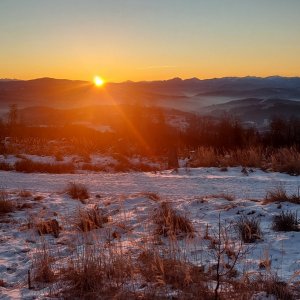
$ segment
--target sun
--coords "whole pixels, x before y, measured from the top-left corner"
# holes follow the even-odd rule
[[[103,86],[105,82],[101,77],[97,76],[95,76],[94,79],[94,84],[98,87]]]

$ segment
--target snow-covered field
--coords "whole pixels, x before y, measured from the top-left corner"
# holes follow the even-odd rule
[[[256,169],[247,176],[241,173],[241,168],[231,168],[226,172],[222,172],[217,168],[208,168],[188,169],[180,168],[178,172],[170,171],[142,173],[112,173],[76,174],[26,174],[14,172],[0,172],[0,187],[7,191],[9,199],[19,204],[30,203],[28,207],[0,217],[0,278],[5,284],[0,289],[0,299],[22,299],[43,298],[46,290],[27,290],[27,273],[31,266],[34,253],[41,243],[41,237],[31,228],[27,228],[28,220],[56,218],[62,227],[62,231],[57,239],[47,235],[50,244],[58,244],[64,252],[75,240],[78,233],[70,225],[79,208],[97,205],[109,215],[109,221],[103,228],[95,230],[95,234],[103,235],[108,228],[120,229],[118,242],[126,248],[139,248],[152,231],[151,217],[161,201],[169,201],[174,209],[189,218],[197,230],[196,237],[185,249],[188,258],[196,264],[203,265],[208,258],[202,253],[207,252],[206,243],[203,239],[208,226],[211,233],[218,228],[219,214],[222,224],[232,224],[242,215],[256,216],[261,222],[263,237],[258,243],[244,246],[248,248],[242,263],[238,267],[240,272],[267,272],[258,266],[267,256],[271,261],[271,270],[285,281],[300,282],[299,272],[300,268],[300,232],[274,232],[271,228],[272,218],[283,210],[298,211],[299,205],[287,202],[264,204],[263,201],[268,191],[280,186],[284,187],[288,194],[297,194],[300,183],[300,178],[278,173],[267,173]],[[65,193],[66,184],[73,182],[84,184],[91,193],[86,205],[72,199]],[[33,196],[19,197],[19,190],[29,190]],[[160,199],[152,199],[147,192],[156,193]],[[130,230],[120,230],[121,226]],[[41,195],[39,201],[34,198]],[[233,199],[225,200],[229,195]]]

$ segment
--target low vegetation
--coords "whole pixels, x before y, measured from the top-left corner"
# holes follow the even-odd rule
[[[32,197],[32,193],[28,190],[22,189],[24,190],[20,190],[19,193],[19,197],[24,198]]]
[[[82,184],[77,183],[73,182],[70,182],[67,187],[66,190],[67,194],[73,199],[75,199],[80,201],[85,204],[85,200],[89,198],[90,196],[87,187]]]
[[[162,202],[153,217],[154,222],[156,225],[156,234],[166,237],[176,238],[189,237],[191,238],[194,237],[195,230],[193,225],[190,220],[186,217],[181,215],[172,208],[168,202]]]
[[[260,226],[260,220],[256,217],[243,216],[238,219],[238,220],[236,224],[236,227],[240,236],[241,240],[246,243],[253,243],[262,238],[262,232]]]
[[[66,266],[59,270],[59,275],[62,286],[61,293],[64,298],[69,299],[126,299],[119,296],[125,296],[125,292],[124,285],[128,282],[132,275],[133,271],[132,266],[128,257],[119,252],[117,248],[112,248],[108,252],[101,244],[93,245],[83,244],[81,251],[75,251],[70,257]]]
[[[46,243],[42,243],[41,248],[37,248],[37,250],[34,256],[33,260],[32,273],[30,271],[29,275],[28,273],[29,277],[28,279],[33,281],[33,283],[41,284],[46,284],[53,283],[57,277],[55,274],[53,264],[55,260],[53,255],[50,252],[50,250]]]
[[[61,229],[57,220],[56,219],[52,219],[50,220],[43,220],[37,221],[34,225],[39,235],[50,234],[54,236],[56,238],[58,238],[59,234]]]
[[[4,161],[0,161],[0,171],[9,171],[13,170],[13,167],[11,166],[12,165]]]
[[[288,202],[298,204],[300,204],[300,196],[295,194],[289,195],[288,195],[286,191],[283,187],[279,186],[280,187],[277,187],[273,190],[267,192],[264,203],[279,202]]]
[[[52,174],[74,173],[75,169],[74,165],[70,163],[52,163],[36,162],[29,159],[23,159],[21,160],[16,162],[15,165],[15,170],[19,172],[30,173],[54,173]]]
[[[145,251],[140,254],[138,258],[138,263],[139,271],[146,281],[151,283],[158,288],[169,286],[175,290],[180,290],[183,299],[213,299],[213,293],[208,287],[208,283],[210,275],[205,272],[202,267],[199,267],[188,262],[183,259],[163,257],[154,248],[154,251]]]
[[[280,280],[278,276],[273,274],[269,274],[264,276],[260,275],[254,280],[252,284],[253,286],[256,290],[264,291],[266,294],[267,299],[272,295],[276,297],[276,299],[289,300],[293,300],[297,299],[290,286],[286,283]]]
[[[278,231],[298,231],[300,230],[299,225],[299,220],[297,214],[297,212],[287,211],[282,211],[280,214],[273,217],[272,228],[273,230]]]
[[[8,200],[8,195],[6,191],[2,189],[0,191],[0,214],[4,214],[13,212],[15,209],[15,207],[14,203],[10,200]]]
[[[75,224],[78,229],[83,232],[86,232],[103,227],[103,224],[108,222],[108,217],[104,215],[102,210],[96,205],[93,207],[79,210],[78,215],[76,218]]]

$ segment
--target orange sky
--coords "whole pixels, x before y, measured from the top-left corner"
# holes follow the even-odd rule
[[[293,76],[300,76],[300,41],[299,37],[300,21],[299,15],[300,1],[294,0],[223,0],[213,0],[209,1],[199,0],[162,0],[158,1],[138,0],[90,0],[86,1],[72,0],[61,0],[45,1],[35,0],[19,1],[1,0],[0,5],[1,48],[0,53],[0,77],[26,79],[41,77],[48,77],[91,80],[96,74],[109,81],[168,79],[174,77],[188,78],[192,77],[207,78],[229,76],[245,76],[249,75],[264,76],[276,75]]]

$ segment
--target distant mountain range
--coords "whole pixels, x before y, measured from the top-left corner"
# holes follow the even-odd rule
[[[127,104],[139,104],[145,106],[159,106],[186,112],[194,112],[200,114],[211,114],[216,116],[226,113],[233,114],[246,121],[253,121],[260,124],[274,115],[289,117],[295,115],[300,117],[300,77],[288,77],[272,76],[267,78],[253,77],[232,77],[208,79],[202,80],[194,78],[184,80],[177,78],[161,81],[155,81],[112,83],[108,83],[102,88],[95,87],[91,82],[60,79],[44,78],[26,81],[18,80],[0,79],[0,111],[6,111],[9,105],[15,103],[21,108],[36,106],[60,109],[71,109],[89,106]]]

